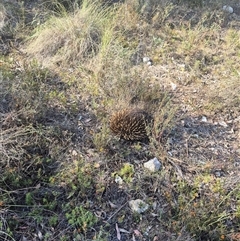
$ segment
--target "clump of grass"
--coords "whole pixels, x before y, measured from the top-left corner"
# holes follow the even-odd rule
[[[109,139],[109,132],[110,132],[108,124],[103,123],[103,120],[101,120],[102,124],[101,130],[97,130],[95,134],[94,132],[93,139],[93,143],[95,146],[95,148],[101,152],[103,152],[107,145],[108,145]]]
[[[1,32],[5,24],[6,14],[6,10],[3,4],[0,4],[0,30]]]
[[[237,112],[237,106],[239,105],[240,95],[240,90],[239,79],[240,75],[238,70],[238,66],[237,62],[240,45],[240,40],[239,42],[240,35],[238,30],[230,29],[224,33],[223,42],[220,46],[219,51],[222,55],[224,51],[225,54],[224,65],[221,59],[218,60],[217,65],[213,67],[213,72],[219,80],[214,84],[214,88],[209,88],[209,101],[210,102],[206,103],[207,107],[213,110],[217,111],[221,111],[227,109],[231,106],[233,112]]]
[[[187,4],[192,7],[202,7],[204,3],[204,1],[202,0],[181,0],[177,2],[182,3],[183,3]]]
[[[81,5],[81,0],[74,1],[64,0],[55,0],[51,1],[45,1],[44,0],[43,5],[45,9],[53,11],[56,15],[60,14],[60,16],[63,12],[66,13],[66,14],[75,10],[77,5],[78,6]]]
[[[62,64],[70,66],[82,64],[96,55],[99,51],[106,24],[108,24],[109,18],[107,9],[104,9],[96,2],[83,1],[80,8],[78,7],[71,13],[67,13],[63,6],[61,16],[53,16],[37,29],[35,31],[32,37],[28,42],[25,49],[28,53],[33,55],[46,65]]]
[[[48,99],[48,94],[46,86],[50,80],[55,77],[46,69],[42,68],[34,61],[30,63],[23,66],[22,72],[11,73],[15,75],[12,79],[8,84],[11,89],[10,93],[11,95],[11,107],[12,109],[21,113],[23,122],[27,123],[31,123],[37,111],[41,115],[47,107]]]

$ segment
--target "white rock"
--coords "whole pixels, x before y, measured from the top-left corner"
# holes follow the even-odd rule
[[[72,156],[77,156],[78,154],[76,150],[72,150]]]
[[[129,205],[133,212],[142,213],[146,211],[149,207],[149,205],[145,203],[145,202],[140,199],[135,199],[137,200],[133,200],[129,201]]]
[[[151,172],[155,172],[159,170],[160,169],[162,165],[160,161],[155,157],[156,158],[154,158],[143,164],[145,168],[149,169]]]
[[[223,11],[230,13],[233,13],[233,8],[231,6],[227,5],[223,6]]]
[[[150,60],[150,58],[148,57],[143,57],[143,61],[144,63],[148,63]]]
[[[151,60],[146,63],[148,67],[149,66],[152,66],[152,61]]]
[[[123,183],[123,179],[119,176],[117,175],[115,178],[115,183],[118,183],[116,184],[122,185]]]
[[[177,85],[172,82],[171,81],[171,86],[173,91],[176,90],[177,86]]]
[[[204,116],[203,115],[201,121],[203,122],[207,122],[207,118]]]

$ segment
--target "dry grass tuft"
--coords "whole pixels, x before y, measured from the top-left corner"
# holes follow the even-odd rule
[[[81,8],[76,8],[73,13],[68,13],[63,10],[60,17],[54,16],[52,17],[37,29],[31,38],[27,42],[25,49],[26,52],[40,61],[46,66],[59,65],[77,65],[90,59],[99,52],[105,25],[108,20],[107,9],[101,8],[97,2],[92,3],[88,3],[88,1],[83,1]]]

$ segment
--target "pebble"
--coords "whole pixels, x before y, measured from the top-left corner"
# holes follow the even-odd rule
[[[171,86],[173,91],[176,90],[177,86],[177,85],[172,82],[171,81]]]
[[[116,184],[122,185],[123,183],[123,179],[119,176],[117,175],[115,178],[115,183],[118,183]]]
[[[152,66],[153,62],[151,60],[146,63],[148,67],[149,66]]]
[[[135,212],[140,213],[138,214],[145,212],[149,207],[149,205],[140,199],[135,199],[137,200],[133,200],[129,201],[129,205],[132,211]]]
[[[224,172],[221,170],[215,170],[214,173],[215,176],[219,178],[223,176],[224,176]]]
[[[201,121],[203,122],[207,122],[207,118],[204,116],[203,115]]]
[[[231,14],[233,13],[233,8],[231,6],[227,5],[223,6],[223,11]]]
[[[147,66],[151,66],[153,63],[153,61],[148,57],[143,57],[143,64],[144,62]]]
[[[150,59],[149,57],[143,57],[143,63],[147,63],[151,60]]]
[[[76,150],[72,150],[72,156],[77,156],[78,154]]]
[[[159,161],[156,157],[152,159],[147,162],[146,162],[143,164],[145,168],[146,168],[152,172],[154,172],[158,171],[161,167],[162,165],[160,161]]]

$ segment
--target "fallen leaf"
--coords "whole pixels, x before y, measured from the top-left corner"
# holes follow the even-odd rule
[[[38,231],[38,235],[37,235],[40,240],[44,239],[43,238],[43,236],[41,232],[42,231]]]
[[[116,226],[117,236],[118,240],[121,240],[121,236],[120,231],[118,227],[118,224],[116,222]]]
[[[120,227],[119,231],[123,233],[130,233],[130,232],[124,229],[121,229]]]

